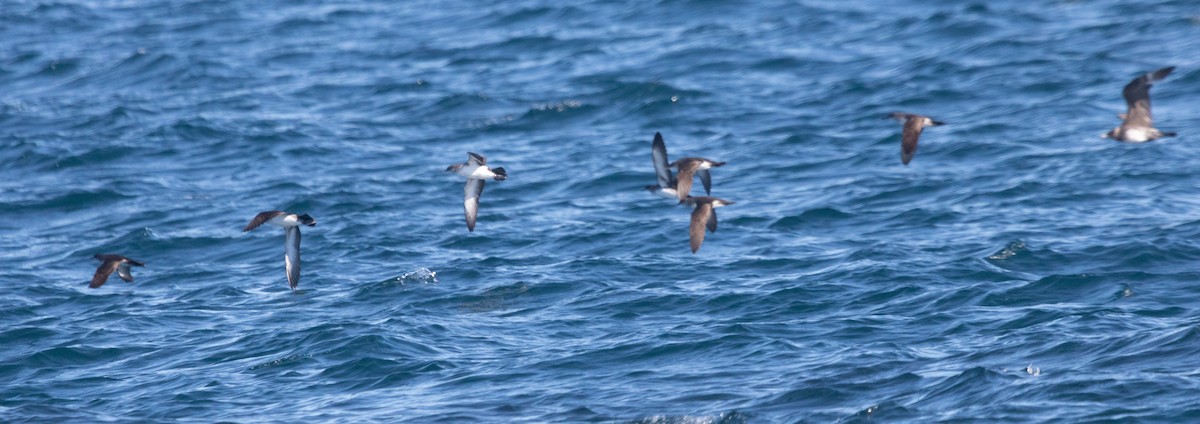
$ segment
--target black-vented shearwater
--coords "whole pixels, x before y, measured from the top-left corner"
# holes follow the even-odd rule
[[[507,177],[506,171],[503,167],[489,168],[485,157],[476,153],[468,152],[468,162],[448,166],[446,170],[468,178],[464,190],[464,208],[467,227],[469,231],[474,232],[478,211],[480,197],[487,179],[492,179],[496,181],[504,181]]]
[[[1119,141],[1131,143],[1141,143],[1151,141],[1163,137],[1171,137],[1177,134],[1173,132],[1163,132],[1153,127],[1150,102],[1149,91],[1152,85],[1169,75],[1175,68],[1168,67],[1141,75],[1125,86],[1123,90],[1123,95],[1128,107],[1127,113],[1118,115],[1124,122],[1103,136]]]
[[[134,279],[131,273],[131,266],[136,266],[143,267],[144,263],[116,254],[96,254],[93,258],[102,262],[95,272],[88,288],[97,288],[102,286],[107,280],[110,275],[115,271],[121,279],[127,282],[133,282]]]
[[[301,215],[276,210],[259,213],[242,231],[247,232],[260,226],[264,223],[283,227],[285,231],[285,269],[290,288],[294,290],[298,287],[301,267],[300,247],[301,237],[299,225],[316,226],[316,220],[306,214]]]
[[[690,246],[693,253],[696,253],[700,247],[706,235],[706,229],[711,232],[715,232],[717,228],[717,216],[714,209],[728,205],[734,204],[734,202],[712,197],[694,197],[690,200],[695,206],[691,216],[689,236],[690,236]]]
[[[911,161],[917,149],[919,138],[924,127],[929,126],[937,126],[944,125],[944,122],[936,121],[926,116],[899,112],[895,112],[888,115],[890,118],[899,120],[903,122],[901,159],[903,164],[906,165]]]
[[[707,194],[711,194],[711,180],[709,169],[725,165],[727,162],[719,162],[699,157],[686,157],[670,163],[665,168],[661,164],[667,160],[665,145],[662,141],[661,134],[656,133],[655,141],[652,146],[656,172],[658,176],[661,195],[669,194],[672,188],[677,199],[682,203],[693,204],[687,199],[693,183],[693,177],[698,175]],[[679,171],[675,178],[671,178],[669,168],[675,168]],[[664,177],[668,178],[667,185],[663,185]]]

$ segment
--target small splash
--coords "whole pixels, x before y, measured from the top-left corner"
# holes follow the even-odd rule
[[[1040,367],[1035,367],[1031,362],[1025,369],[1026,373],[1032,376],[1039,376],[1041,373]]]
[[[744,424],[750,421],[747,415],[735,411],[720,414],[715,416],[668,416],[662,415],[645,417],[631,421],[630,424]]]
[[[1021,240],[1016,240],[1006,245],[1004,248],[987,257],[988,260],[1004,260],[1014,256],[1027,249],[1026,244]]]
[[[1121,297],[1131,297],[1133,294],[1132,288],[1130,286],[1126,286],[1121,292]]]
[[[436,284],[439,282],[437,278],[436,272],[426,268],[420,268],[395,278],[394,281],[402,285],[409,284]]]

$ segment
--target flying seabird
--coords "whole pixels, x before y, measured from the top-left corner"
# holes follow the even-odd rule
[[[897,112],[889,114],[890,118],[903,121],[902,144],[901,158],[904,165],[907,165],[912,159],[915,154],[923,127],[944,125],[944,122],[939,121],[935,121],[927,116]]]
[[[656,133],[652,146],[652,156],[658,180],[657,186],[648,186],[647,190],[665,197],[674,197],[682,203],[692,204],[688,199],[694,176],[699,176],[707,194],[711,194],[711,179],[709,169],[723,165],[727,162],[717,162],[709,159],[697,157],[686,157],[671,163],[667,163],[667,155],[664,141],[660,133]],[[671,175],[671,168],[679,169],[677,178]]]
[[[712,197],[695,197],[691,199],[695,207],[691,215],[690,229],[689,233],[690,237],[690,244],[692,252],[696,253],[700,247],[706,235],[706,229],[711,232],[715,232],[717,228],[717,216],[714,208],[722,207],[727,205],[734,204],[734,202]]]
[[[1173,132],[1162,132],[1153,127],[1149,93],[1152,84],[1161,80],[1171,73],[1176,68],[1172,66],[1144,74],[1136,78],[1124,87],[1123,95],[1128,107],[1127,113],[1118,115],[1124,122],[1103,136],[1119,141],[1131,143],[1141,143],[1151,141],[1163,137],[1172,137],[1177,134]]]
[[[102,263],[97,269],[88,288],[99,288],[105,283],[110,275],[115,271],[120,278],[127,282],[133,282],[134,279],[131,273],[131,265],[134,266],[144,267],[144,263],[114,254],[96,254],[93,258],[102,262]]]
[[[473,232],[475,226],[479,205],[479,199],[483,190],[486,179],[493,179],[497,181],[504,181],[508,177],[503,167],[491,168],[486,166],[486,158],[476,153],[468,152],[468,160],[464,163],[451,165],[445,170],[462,176],[467,177],[464,193],[464,206],[466,222],[468,230]]]
[[[260,226],[264,223],[283,227],[285,231],[285,270],[290,287],[294,290],[299,286],[301,264],[300,249],[301,235],[299,225],[315,226],[317,221],[307,214],[300,215],[276,210],[259,213],[242,231],[247,232]]]

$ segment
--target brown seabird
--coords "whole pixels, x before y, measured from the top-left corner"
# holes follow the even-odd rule
[[[99,288],[105,283],[110,275],[115,271],[120,278],[127,282],[133,282],[134,279],[131,273],[131,266],[135,266],[144,267],[144,263],[116,254],[96,254],[93,258],[102,262],[95,272],[88,288]]]
[[[1127,113],[1117,115],[1125,121],[1119,126],[1108,132],[1103,136],[1119,141],[1131,143],[1141,143],[1151,141],[1163,137],[1172,137],[1177,134],[1173,132],[1163,132],[1153,127],[1149,94],[1149,90],[1154,83],[1160,81],[1172,72],[1176,68],[1172,66],[1144,74],[1136,78],[1124,87],[1123,95],[1128,107]]]
[[[910,162],[915,154],[920,136],[924,127],[929,126],[937,126],[944,125],[944,122],[934,120],[929,117],[921,115],[898,112],[894,112],[888,115],[890,118],[899,120],[903,122],[901,159],[903,164],[906,165]]]

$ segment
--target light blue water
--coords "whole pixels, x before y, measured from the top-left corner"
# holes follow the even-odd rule
[[[1200,154],[1200,9],[1191,1],[988,2],[764,1],[550,2],[150,1],[5,2],[0,13],[0,263],[0,421],[473,422],[931,422],[1200,421],[1200,179],[1196,171]],[[729,162],[713,172],[713,195],[738,203],[719,210],[720,227],[694,256],[688,248],[689,209],[651,195],[650,139],[662,131],[672,157],[701,156]],[[1179,68],[1153,89],[1156,126],[1181,136],[1141,146],[1098,138],[1119,122],[1121,88],[1140,73],[1172,65]],[[304,229],[301,291],[288,290],[280,229],[240,230],[256,213],[273,208],[312,214],[319,225]],[[471,150],[509,171],[509,181],[487,183],[475,233],[465,231],[461,178],[443,171]],[[881,117],[895,110],[926,114],[949,123],[926,131],[912,165],[899,164],[900,125]],[[113,277],[102,289],[87,289],[99,253],[119,253],[145,262],[132,285]]]

